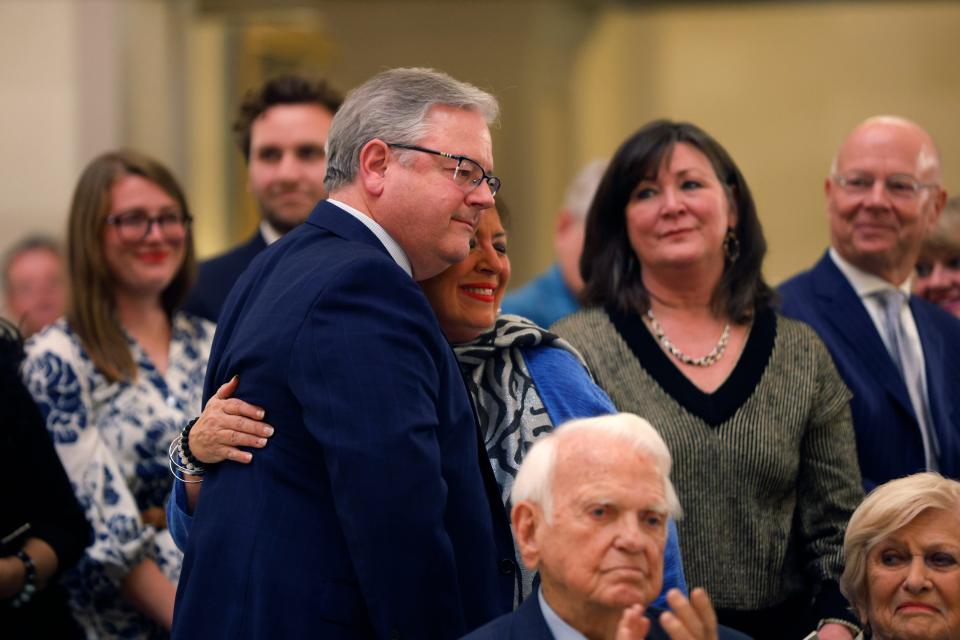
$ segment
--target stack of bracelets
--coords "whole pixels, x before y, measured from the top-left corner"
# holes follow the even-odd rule
[[[20,591],[9,600],[9,605],[14,608],[20,608],[30,601],[37,589],[36,580],[36,568],[32,559],[22,548],[16,552],[15,556],[21,560],[25,568],[25,578],[24,585]]]
[[[203,481],[202,477],[206,471],[205,467],[192,453],[189,448],[189,433],[192,428],[199,418],[194,418],[186,424],[180,435],[173,439],[168,450],[171,472],[177,480],[186,483],[199,483]]]

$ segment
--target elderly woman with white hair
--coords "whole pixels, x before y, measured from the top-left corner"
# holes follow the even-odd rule
[[[960,483],[933,473],[921,473],[889,482],[872,491],[854,513],[849,523],[844,540],[845,569],[840,580],[841,589],[866,628],[862,637],[877,640],[960,640]]]

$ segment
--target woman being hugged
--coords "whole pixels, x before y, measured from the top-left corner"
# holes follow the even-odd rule
[[[838,588],[844,525],[861,495],[847,392],[823,344],[807,326],[774,313],[773,294],[760,273],[766,244],[746,180],[725,150],[707,134],[691,124],[656,121],[641,129],[620,147],[606,172],[588,214],[582,263],[584,309],[556,324],[553,329],[582,353],[598,382],[621,411],[641,414],[657,427],[675,457],[674,477],[686,515],[678,526],[688,582],[705,587],[717,607],[719,622],[760,638],[798,638],[823,621],[822,638],[851,638],[851,632],[838,621],[851,619]]]
[[[189,212],[182,190],[168,170],[152,159],[128,150],[98,156],[85,168],[74,193],[68,224],[70,302],[67,315],[28,342],[23,378],[41,410],[54,443],[96,538],[76,568],[65,577],[74,614],[91,638],[163,638],[171,626],[174,595],[182,557],[166,530],[163,506],[171,486],[166,449],[185,421],[199,409],[206,363],[215,327],[210,323],[174,311],[191,286],[195,264]]]

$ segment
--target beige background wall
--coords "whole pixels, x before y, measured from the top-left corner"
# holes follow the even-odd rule
[[[236,102],[250,73],[247,33],[267,23],[318,44],[308,66],[345,90],[390,65],[436,66],[497,93],[504,113],[494,139],[497,170],[514,213],[511,244],[516,284],[551,262],[551,222],[566,183],[580,164],[614,151],[619,142],[652,117],[693,120],[715,135],[738,160],[756,195],[770,245],[767,273],[774,282],[813,262],[826,243],[821,194],[823,178],[840,137],[858,121],[874,113],[895,112],[914,118],[929,128],[942,147],[947,188],[960,192],[960,2],[871,2],[631,3],[518,0],[514,2],[257,0],[2,0],[0,12],[0,251],[27,230],[61,231],[73,184],[82,166],[97,152],[119,145],[137,146],[167,162],[184,181],[196,215],[198,247],[204,256],[222,249],[250,230],[241,215],[244,176],[227,132]]]

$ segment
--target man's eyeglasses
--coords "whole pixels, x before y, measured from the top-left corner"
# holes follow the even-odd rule
[[[455,160],[457,164],[453,171],[453,181],[468,193],[479,186],[482,182],[486,181],[493,197],[500,190],[501,180],[497,177],[487,174],[479,163],[465,156],[450,154],[414,145],[388,143],[389,147],[421,152]]]
[[[106,223],[116,227],[120,239],[126,242],[140,242],[148,236],[154,224],[158,227],[162,236],[168,240],[179,240],[185,237],[187,229],[192,221],[192,217],[182,211],[165,211],[155,216],[151,217],[146,210],[136,209],[128,211],[110,214],[106,219]]]
[[[902,200],[911,200],[916,198],[922,189],[939,188],[939,185],[932,183],[922,183],[911,176],[904,174],[895,174],[886,177],[883,181],[885,191],[889,196]],[[840,188],[849,193],[859,195],[864,195],[872,190],[877,179],[871,174],[852,174],[850,175],[835,175],[831,178]]]

